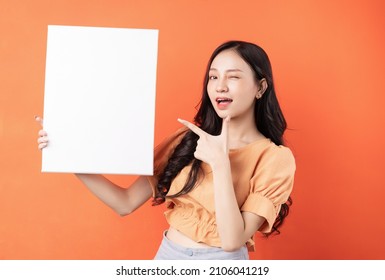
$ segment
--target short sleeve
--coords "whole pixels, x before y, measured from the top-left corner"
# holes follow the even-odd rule
[[[154,171],[152,176],[146,176],[152,188],[153,192],[153,196],[155,197],[158,180],[160,175],[163,171],[167,164],[169,159],[176,147],[180,142],[186,133],[188,129],[186,127],[182,127],[174,133],[168,137],[160,144],[155,148],[154,153]]]
[[[254,213],[266,219],[265,223],[261,227],[258,231],[265,233],[270,232],[282,205],[286,202],[293,189],[295,169],[296,169],[295,160],[293,155],[289,148],[282,146],[276,146],[272,151],[263,156],[263,157],[257,165],[253,176],[250,181],[250,193],[241,208],[242,211]]]

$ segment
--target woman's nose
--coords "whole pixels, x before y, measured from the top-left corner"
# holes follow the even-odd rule
[[[216,87],[216,91],[219,92],[227,92],[228,90],[227,84],[225,80],[223,79],[218,79],[217,85]]]

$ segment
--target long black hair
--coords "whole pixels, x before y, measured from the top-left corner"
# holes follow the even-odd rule
[[[208,95],[207,86],[209,79],[209,70],[212,63],[216,56],[223,51],[228,50],[233,50],[250,66],[254,73],[257,82],[265,79],[267,83],[267,88],[263,95],[255,102],[254,113],[255,122],[258,130],[267,138],[268,138],[277,145],[283,145],[283,135],[287,125],[284,117],[278,102],[274,86],[271,64],[267,54],[262,48],[252,43],[241,41],[228,41],[220,46],[214,51],[209,60],[204,78],[202,97],[194,121],[196,125],[206,132],[212,135],[220,135],[222,124],[222,119],[217,115]],[[197,184],[199,177],[201,164],[202,162],[194,157],[194,154],[199,136],[189,130],[186,133],[171,155],[165,168],[159,177],[157,189],[157,193],[153,201],[153,205],[158,205],[164,202],[166,197],[176,197],[190,192]],[[173,180],[182,169],[189,164],[193,164],[186,182],[182,190],[175,194],[167,196],[170,187]],[[280,233],[278,229],[282,224],[289,212],[289,205],[293,204],[290,196],[288,201],[282,205],[279,213],[270,232],[266,236],[274,232]]]

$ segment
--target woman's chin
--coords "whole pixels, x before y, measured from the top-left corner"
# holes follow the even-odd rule
[[[223,119],[227,117],[229,114],[230,113],[226,110],[227,111],[223,110],[217,110],[216,112],[219,117]]]

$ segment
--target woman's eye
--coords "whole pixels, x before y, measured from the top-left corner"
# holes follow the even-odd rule
[[[209,80],[213,80],[217,78],[216,76],[211,76],[213,75],[209,76]]]
[[[228,78],[233,79],[239,79],[241,77],[237,76],[231,76]]]

